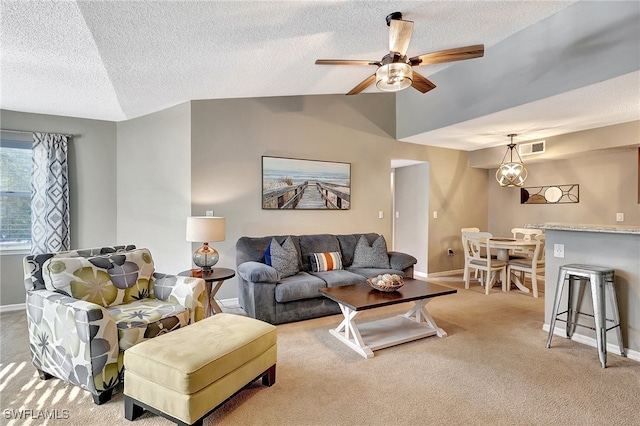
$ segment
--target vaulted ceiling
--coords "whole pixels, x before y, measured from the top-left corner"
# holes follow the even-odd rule
[[[10,110],[115,121],[121,121],[152,113],[190,100],[346,93],[376,68],[314,65],[317,58],[380,59],[388,50],[388,29],[384,16],[398,10],[415,24],[408,52],[410,56],[456,47],[484,43],[486,57],[450,64],[420,67],[419,72],[432,80],[438,87],[425,95],[410,89],[397,93],[397,138],[415,143],[473,150],[504,143],[506,133],[522,133],[529,139],[640,119],[640,2],[554,1],[195,1],[1,1],[0,29],[1,33],[0,108]],[[365,92],[377,92],[374,86]]]

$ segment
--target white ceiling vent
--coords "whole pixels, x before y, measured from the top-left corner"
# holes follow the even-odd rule
[[[518,144],[519,154],[522,156],[545,153],[545,140],[530,143]]]

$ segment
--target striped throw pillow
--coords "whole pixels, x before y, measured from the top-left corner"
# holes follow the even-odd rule
[[[338,252],[327,252],[325,253],[314,253],[310,254],[310,263],[312,267],[313,272],[320,272],[343,269],[342,262],[341,254]]]

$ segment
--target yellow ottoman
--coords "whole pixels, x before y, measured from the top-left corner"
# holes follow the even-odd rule
[[[270,386],[275,383],[277,351],[277,331],[275,326],[259,320],[243,316],[221,313],[188,326],[140,343],[126,350],[124,356],[125,374],[124,378],[125,418],[133,421],[147,409],[180,425],[202,425],[202,419],[244,387],[261,377],[264,385]]]

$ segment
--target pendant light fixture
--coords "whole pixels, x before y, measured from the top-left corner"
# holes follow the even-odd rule
[[[496,178],[501,187],[512,187],[516,186],[521,187],[524,183],[528,174],[527,170],[522,161],[517,150],[516,153],[518,160],[517,162],[513,160],[513,153],[516,146],[513,142],[513,138],[518,134],[510,134],[506,136],[511,138],[511,143],[509,144],[501,163],[496,173]],[[509,153],[510,158],[508,162],[504,161]]]

